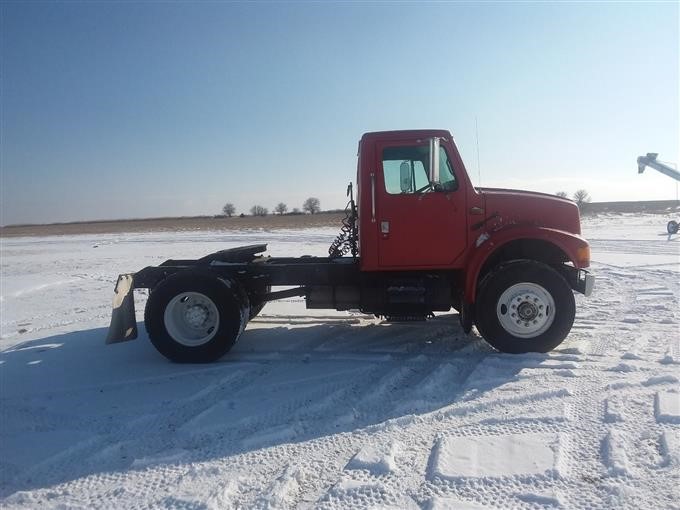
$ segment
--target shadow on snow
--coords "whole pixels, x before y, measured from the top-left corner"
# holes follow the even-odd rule
[[[122,473],[161,464],[186,464],[228,457],[286,443],[298,443],[380,424],[387,420],[427,413],[459,402],[468,391],[485,392],[512,380],[522,363],[482,379],[484,385],[473,387],[469,377],[480,361],[494,352],[478,336],[462,334],[455,314],[444,315],[426,323],[353,325],[351,321],[311,318],[310,326],[276,327],[276,318],[259,317],[246,331],[235,348],[217,363],[206,365],[179,365],[170,363],[153,349],[140,324],[140,338],[136,341],[106,346],[104,328],[69,333],[26,342],[0,353],[0,381],[2,388],[0,415],[0,496],[5,497],[17,491],[41,488],[98,473]]]

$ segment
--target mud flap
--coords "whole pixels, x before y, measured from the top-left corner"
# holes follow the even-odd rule
[[[470,333],[472,328],[473,323],[472,314],[472,304],[466,302],[463,297],[461,300],[461,308],[459,312],[459,319],[461,327],[463,331],[466,335]]]
[[[106,344],[118,343],[130,340],[136,339],[138,334],[135,312],[133,291],[134,285],[132,274],[121,274],[118,278],[114,291],[113,306],[111,322],[106,340]]]

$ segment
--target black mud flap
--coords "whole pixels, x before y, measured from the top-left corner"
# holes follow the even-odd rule
[[[473,325],[473,315],[472,304],[466,302],[464,298],[460,300],[461,302],[459,314],[459,319],[461,327],[463,331],[466,335],[470,333]]]
[[[114,291],[113,306],[111,322],[106,340],[106,344],[118,343],[130,340],[136,339],[138,334],[135,312],[133,291],[134,285],[133,274],[121,274],[118,278]]]

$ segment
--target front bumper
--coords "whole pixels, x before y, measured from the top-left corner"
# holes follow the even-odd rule
[[[585,269],[581,269],[566,265],[563,265],[557,268],[573,290],[585,295],[586,297],[591,295],[594,287],[595,280],[595,276]]]
[[[575,290],[583,294],[587,297],[591,295],[594,287],[595,280],[595,276],[588,271],[583,269],[579,269],[575,271],[575,284],[572,286]]]

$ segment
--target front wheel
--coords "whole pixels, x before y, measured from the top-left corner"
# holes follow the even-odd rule
[[[475,306],[477,327],[487,342],[500,351],[510,353],[547,352],[558,346],[569,333],[575,317],[575,302],[572,290],[564,278],[556,270],[545,264],[529,260],[506,263],[491,271],[481,282],[477,302]]]
[[[672,220],[667,223],[667,232],[670,234],[675,234],[677,233],[679,229],[679,225],[677,221]]]
[[[159,352],[172,361],[180,363],[203,363],[215,361],[225,354],[233,346],[245,327],[250,311],[248,297],[236,281],[224,280],[212,275],[194,271],[184,271],[169,276],[158,284],[150,294],[145,311],[145,324],[150,340]]]

